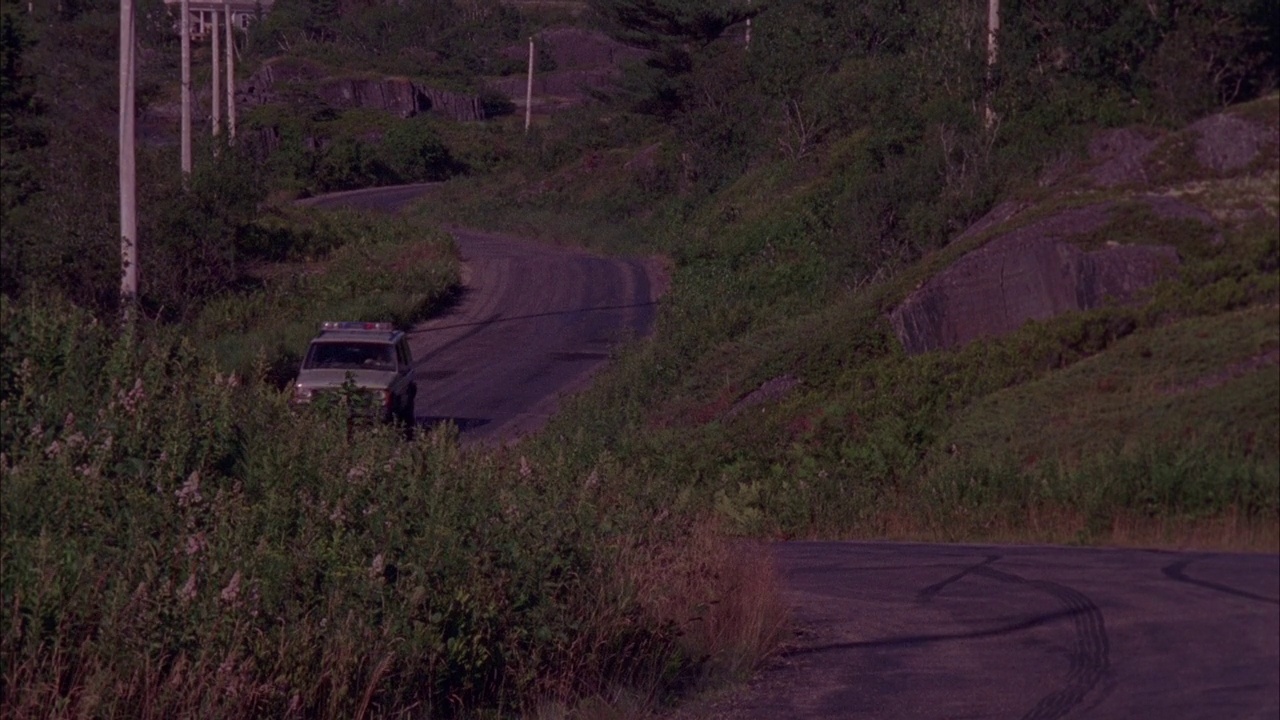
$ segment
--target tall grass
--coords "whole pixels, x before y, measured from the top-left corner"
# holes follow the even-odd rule
[[[659,697],[718,662],[735,642],[766,648],[767,642],[689,631],[710,617],[698,608],[743,604],[707,569],[731,573],[737,564],[707,536],[690,535],[689,516],[653,507],[632,494],[640,479],[616,465],[602,465],[585,474],[555,455],[463,454],[446,430],[407,443],[390,429],[370,428],[349,439],[344,418],[322,410],[297,414],[269,384],[224,374],[180,337],[158,327],[141,326],[135,336],[95,323],[75,308],[5,302],[4,327],[0,509],[3,513],[0,707],[6,717],[338,717],[471,716],[489,711],[510,712],[604,694],[612,687],[633,686]],[[765,638],[774,620],[759,624]]]

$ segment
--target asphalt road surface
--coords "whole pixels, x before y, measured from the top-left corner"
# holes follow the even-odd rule
[[[556,411],[559,399],[582,388],[609,357],[610,350],[619,343],[645,335],[652,325],[657,300],[649,262],[604,257],[490,234],[453,231],[462,254],[464,283],[460,299],[450,310],[416,327],[409,335],[418,369],[417,419],[429,425],[449,420],[457,425],[465,442],[505,442],[537,429]]]
[[[679,716],[749,720],[863,718],[881,720],[982,718],[1026,720],[1151,718],[1156,720],[1273,719],[1280,717],[1280,556],[1049,547],[794,542],[770,546],[798,632],[751,684],[687,708]]]
[[[783,543],[769,546],[798,632],[752,682],[682,708],[674,717],[746,720],[865,718],[880,720],[984,718],[1026,720],[1151,718],[1155,720],[1280,719],[1280,556],[1067,548],[856,543]],[[419,420],[457,422],[465,442],[504,441],[534,429],[554,411],[558,397],[583,387],[617,341],[647,333],[655,311],[655,274],[644,264],[487,234],[458,231],[464,267],[464,291],[452,309],[413,330],[411,343],[420,365]],[[316,201],[392,209],[424,193],[428,186],[355,192]]]
[[[584,388],[618,343],[644,336],[651,328],[662,283],[658,264],[648,261],[603,257],[580,250],[474,231],[454,230],[462,261],[462,291],[445,312],[415,327],[408,335],[416,364],[418,388],[415,416],[426,427],[450,421],[458,427],[462,443],[500,443],[514,440],[541,427],[557,409],[560,398]],[[431,183],[335,194],[306,200],[302,204],[395,211],[431,191]]]

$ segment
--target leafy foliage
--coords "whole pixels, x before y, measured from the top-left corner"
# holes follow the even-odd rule
[[[282,51],[319,60],[327,64],[419,76],[470,84],[477,74],[501,74],[510,68],[497,52],[500,47],[528,34],[520,13],[497,0],[441,0],[408,3],[383,0],[355,5],[329,0],[279,0],[261,22],[254,25],[248,47],[256,57],[266,57]]]
[[[171,715],[351,717],[397,715],[411,707],[434,717],[529,710],[545,699],[568,701],[621,680],[666,682],[692,664],[677,638],[693,609],[676,603],[682,616],[665,615],[650,583],[683,580],[685,571],[667,563],[688,533],[639,509],[622,512],[612,483],[626,476],[622,468],[602,467],[585,482],[552,456],[461,454],[446,428],[412,444],[379,427],[349,438],[341,413],[292,413],[283,395],[252,379],[221,374],[178,336],[144,322],[137,337],[121,333],[62,303],[18,304],[0,299],[4,337],[0,381],[3,544],[2,706],[6,715],[21,716],[54,706],[101,717]],[[635,561],[647,556],[655,568],[644,578]],[[81,692],[108,682],[111,693]]]
[[[39,151],[48,141],[41,124],[43,109],[36,93],[35,78],[28,68],[25,56],[33,42],[23,17],[12,4],[6,3],[0,7],[0,291],[10,295],[18,290],[25,272],[20,256],[14,252],[18,239],[17,227],[23,222],[23,208],[39,190]]]
[[[464,168],[441,139],[438,120],[422,116],[399,120],[378,111],[356,110],[341,112],[318,105],[308,114],[298,114],[298,107],[266,106],[254,109],[244,125],[260,139],[253,151],[276,182],[302,194],[310,194],[376,186],[442,180],[462,172]]]

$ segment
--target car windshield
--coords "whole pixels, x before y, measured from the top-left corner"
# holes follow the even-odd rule
[[[328,368],[357,369],[396,370],[396,364],[392,346],[384,343],[348,342],[312,342],[304,365],[305,369],[324,369]]]

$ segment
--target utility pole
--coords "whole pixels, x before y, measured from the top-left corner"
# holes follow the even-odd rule
[[[528,133],[531,125],[532,103],[533,76],[534,68],[534,43],[532,35],[529,39],[529,50],[526,95],[525,132]]]
[[[122,271],[121,282],[121,307],[124,320],[131,321],[137,296],[138,277],[137,266],[136,165],[135,152],[135,74],[134,9],[133,0],[120,0],[119,93],[119,167],[121,254]]]
[[[988,25],[988,67],[994,66],[996,62],[998,51],[997,34],[1000,26],[999,17],[999,0],[989,0]]]
[[[991,97],[993,93],[993,74],[998,54],[998,42],[997,38],[1000,24],[999,17],[999,0],[989,0],[987,47],[986,96],[984,102],[984,119],[986,128],[990,130],[994,125],[997,118],[991,104]]]
[[[212,134],[215,139],[220,135],[221,110],[220,85],[220,64],[219,25],[219,13],[215,10],[211,12],[212,22],[212,29],[210,33],[212,42]],[[215,140],[213,152],[217,153],[217,144]]]
[[[235,89],[234,74],[234,57],[235,47],[232,23],[232,11],[229,3],[224,3],[226,30],[226,82],[228,142],[235,140],[236,118],[234,93]]]
[[[190,176],[192,169],[192,148],[191,125],[192,116],[191,99],[191,59],[190,36],[190,17],[189,0],[182,0],[180,25],[181,39],[181,168],[184,176]]]

